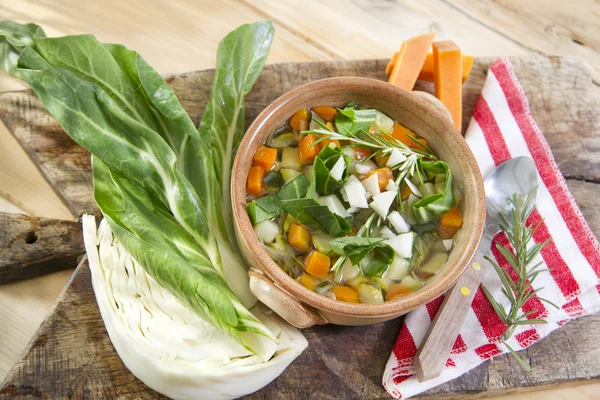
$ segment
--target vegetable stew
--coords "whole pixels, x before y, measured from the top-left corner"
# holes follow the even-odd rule
[[[375,304],[392,300],[419,289],[444,267],[452,246],[452,239],[462,224],[462,216],[458,204],[461,198],[453,189],[451,170],[430,148],[426,139],[421,138],[379,110],[366,108],[350,103],[341,109],[326,105],[297,111],[259,147],[254,155],[247,182],[247,209],[258,238],[274,261],[289,275],[307,288],[330,298],[352,303]]]

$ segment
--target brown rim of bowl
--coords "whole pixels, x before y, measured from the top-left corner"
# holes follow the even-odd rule
[[[485,198],[483,182],[477,163],[465,140],[450,121],[438,110],[434,109],[428,102],[410,92],[382,81],[358,77],[334,77],[311,82],[295,88],[280,96],[262,111],[248,129],[240,144],[234,161],[231,184],[233,215],[235,223],[252,256],[261,266],[276,285],[306,304],[318,309],[337,314],[360,317],[382,317],[405,313],[438,297],[450,289],[465,269],[474,255],[482,234],[485,220]],[[421,289],[397,300],[376,304],[353,304],[330,299],[306,288],[286,274],[268,255],[256,236],[251,222],[246,210],[246,197],[245,184],[252,156],[249,152],[254,138],[260,137],[264,126],[276,112],[305,91],[319,92],[347,86],[347,92],[355,92],[373,96],[377,92],[386,92],[388,96],[397,96],[399,100],[406,99],[410,96],[412,101],[435,118],[452,137],[464,156],[459,160],[462,169],[472,172],[471,181],[474,186],[471,210],[482,210],[481,214],[475,216],[474,235],[468,239],[462,253],[452,265],[448,265],[444,268],[450,271],[444,279],[430,282]],[[285,119],[281,118],[276,125]],[[261,143],[267,138],[263,136]]]

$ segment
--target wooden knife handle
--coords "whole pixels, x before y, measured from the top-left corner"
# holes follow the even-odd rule
[[[468,312],[471,306],[474,296],[478,289],[482,279],[484,261],[483,257],[477,255],[459,279],[455,286],[448,292],[417,353],[414,361],[418,380],[422,382],[440,376]]]

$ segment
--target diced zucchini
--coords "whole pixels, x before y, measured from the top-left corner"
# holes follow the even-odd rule
[[[360,275],[360,271],[357,265],[353,265],[351,261],[348,259],[346,259],[343,265],[341,273],[342,277],[341,278],[342,283],[353,279]]]
[[[378,283],[380,287],[383,291],[387,291],[392,284],[394,284],[394,281],[386,275],[381,278],[372,278]]]
[[[323,294],[330,290],[333,286],[334,285],[330,282],[326,280],[322,282],[321,282],[315,286],[314,291],[320,294]]]
[[[400,283],[400,284],[413,290],[414,292],[422,287],[422,283],[411,275],[408,275],[402,279]]]
[[[296,218],[294,218],[291,214],[287,214],[284,222],[283,227],[284,232],[288,232],[290,228],[290,225],[295,223],[296,222]]]
[[[276,236],[275,242],[269,243],[269,246],[275,250],[280,251],[282,252],[287,250],[287,245],[283,237],[281,232],[278,232]]]
[[[320,252],[324,254],[328,254],[331,250],[330,242],[334,239],[326,234],[319,232],[315,232],[312,237],[313,243],[316,249]]]
[[[374,281],[368,281],[370,282],[360,284],[357,290],[359,294],[359,298],[361,303],[366,304],[380,304],[384,302],[383,295],[381,289],[378,284]]]
[[[271,193],[278,190],[283,186],[284,182],[282,176],[279,172],[269,171],[263,178],[264,187],[263,190],[267,193]]]
[[[433,190],[435,194],[443,193],[443,192],[445,189],[445,181],[444,181],[440,183],[435,183],[433,186]]]
[[[377,110],[374,125],[374,131],[378,134],[382,131],[389,134],[393,131],[393,127],[394,123],[392,119],[383,113]]]
[[[270,141],[269,146],[275,148],[284,148],[296,144],[296,137],[294,133],[288,132],[289,133],[284,133],[277,136]]]
[[[298,171],[302,171],[302,166],[300,162],[298,157],[297,148],[291,147],[284,147],[282,151],[281,166],[282,169],[293,169]]]
[[[444,183],[445,185],[446,178],[445,174],[439,174],[435,175],[435,176],[433,180],[435,185],[436,184],[439,183]]]
[[[308,181],[311,181],[313,172],[313,165],[311,164],[306,166],[302,169],[304,175]]]
[[[410,225],[415,225],[417,222],[414,213],[413,206],[416,201],[418,201],[418,198],[412,194],[408,198],[408,199],[403,202],[402,208],[400,212],[406,223]]]
[[[417,186],[417,187],[423,183],[420,178],[418,174],[416,173],[411,176],[410,181],[413,185]]]
[[[399,281],[409,274],[410,270],[410,263],[406,259],[396,256],[390,266],[385,276],[395,281]]]
[[[274,222],[270,220],[266,220],[259,223],[254,226],[254,230],[258,238],[264,243],[269,243],[274,242],[279,231],[279,226]]]
[[[430,195],[434,194],[434,186],[432,183],[428,182],[418,186],[419,190],[424,198]]]
[[[438,273],[443,267],[448,259],[448,253],[435,253],[430,256],[428,260],[421,264],[418,268],[416,272],[418,276],[424,279],[427,279]]]
[[[367,281],[366,277],[361,274],[358,274],[358,275],[351,279],[349,279],[344,283],[348,286],[357,290],[359,286]]]
[[[302,173],[294,169],[285,168],[287,169],[281,169],[280,171],[281,175],[285,182],[286,183],[290,182],[292,180],[296,177]]]

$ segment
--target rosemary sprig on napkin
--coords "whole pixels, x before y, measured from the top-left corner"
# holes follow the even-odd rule
[[[506,235],[514,253],[509,248],[496,243],[496,247],[516,274],[517,278],[513,280],[509,271],[502,268],[490,257],[485,257],[492,265],[500,278],[502,285],[501,291],[511,304],[508,312],[492,295],[486,287],[482,285],[482,289],[498,315],[507,326],[501,337],[502,342],[521,365],[530,372],[534,373],[530,365],[509,346],[507,342],[513,335],[518,326],[525,325],[545,324],[548,322],[542,318],[528,319],[526,318],[539,310],[522,312],[523,305],[531,299],[536,297],[540,300],[558,308],[555,304],[539,295],[543,287],[533,289],[533,285],[539,274],[549,271],[541,268],[545,263],[540,262],[530,267],[530,265],[550,239],[530,246],[533,237],[542,221],[535,226],[527,226],[527,220],[533,211],[536,189],[526,196],[515,194],[508,200],[512,207],[510,213],[502,212],[501,217],[500,227]]]

